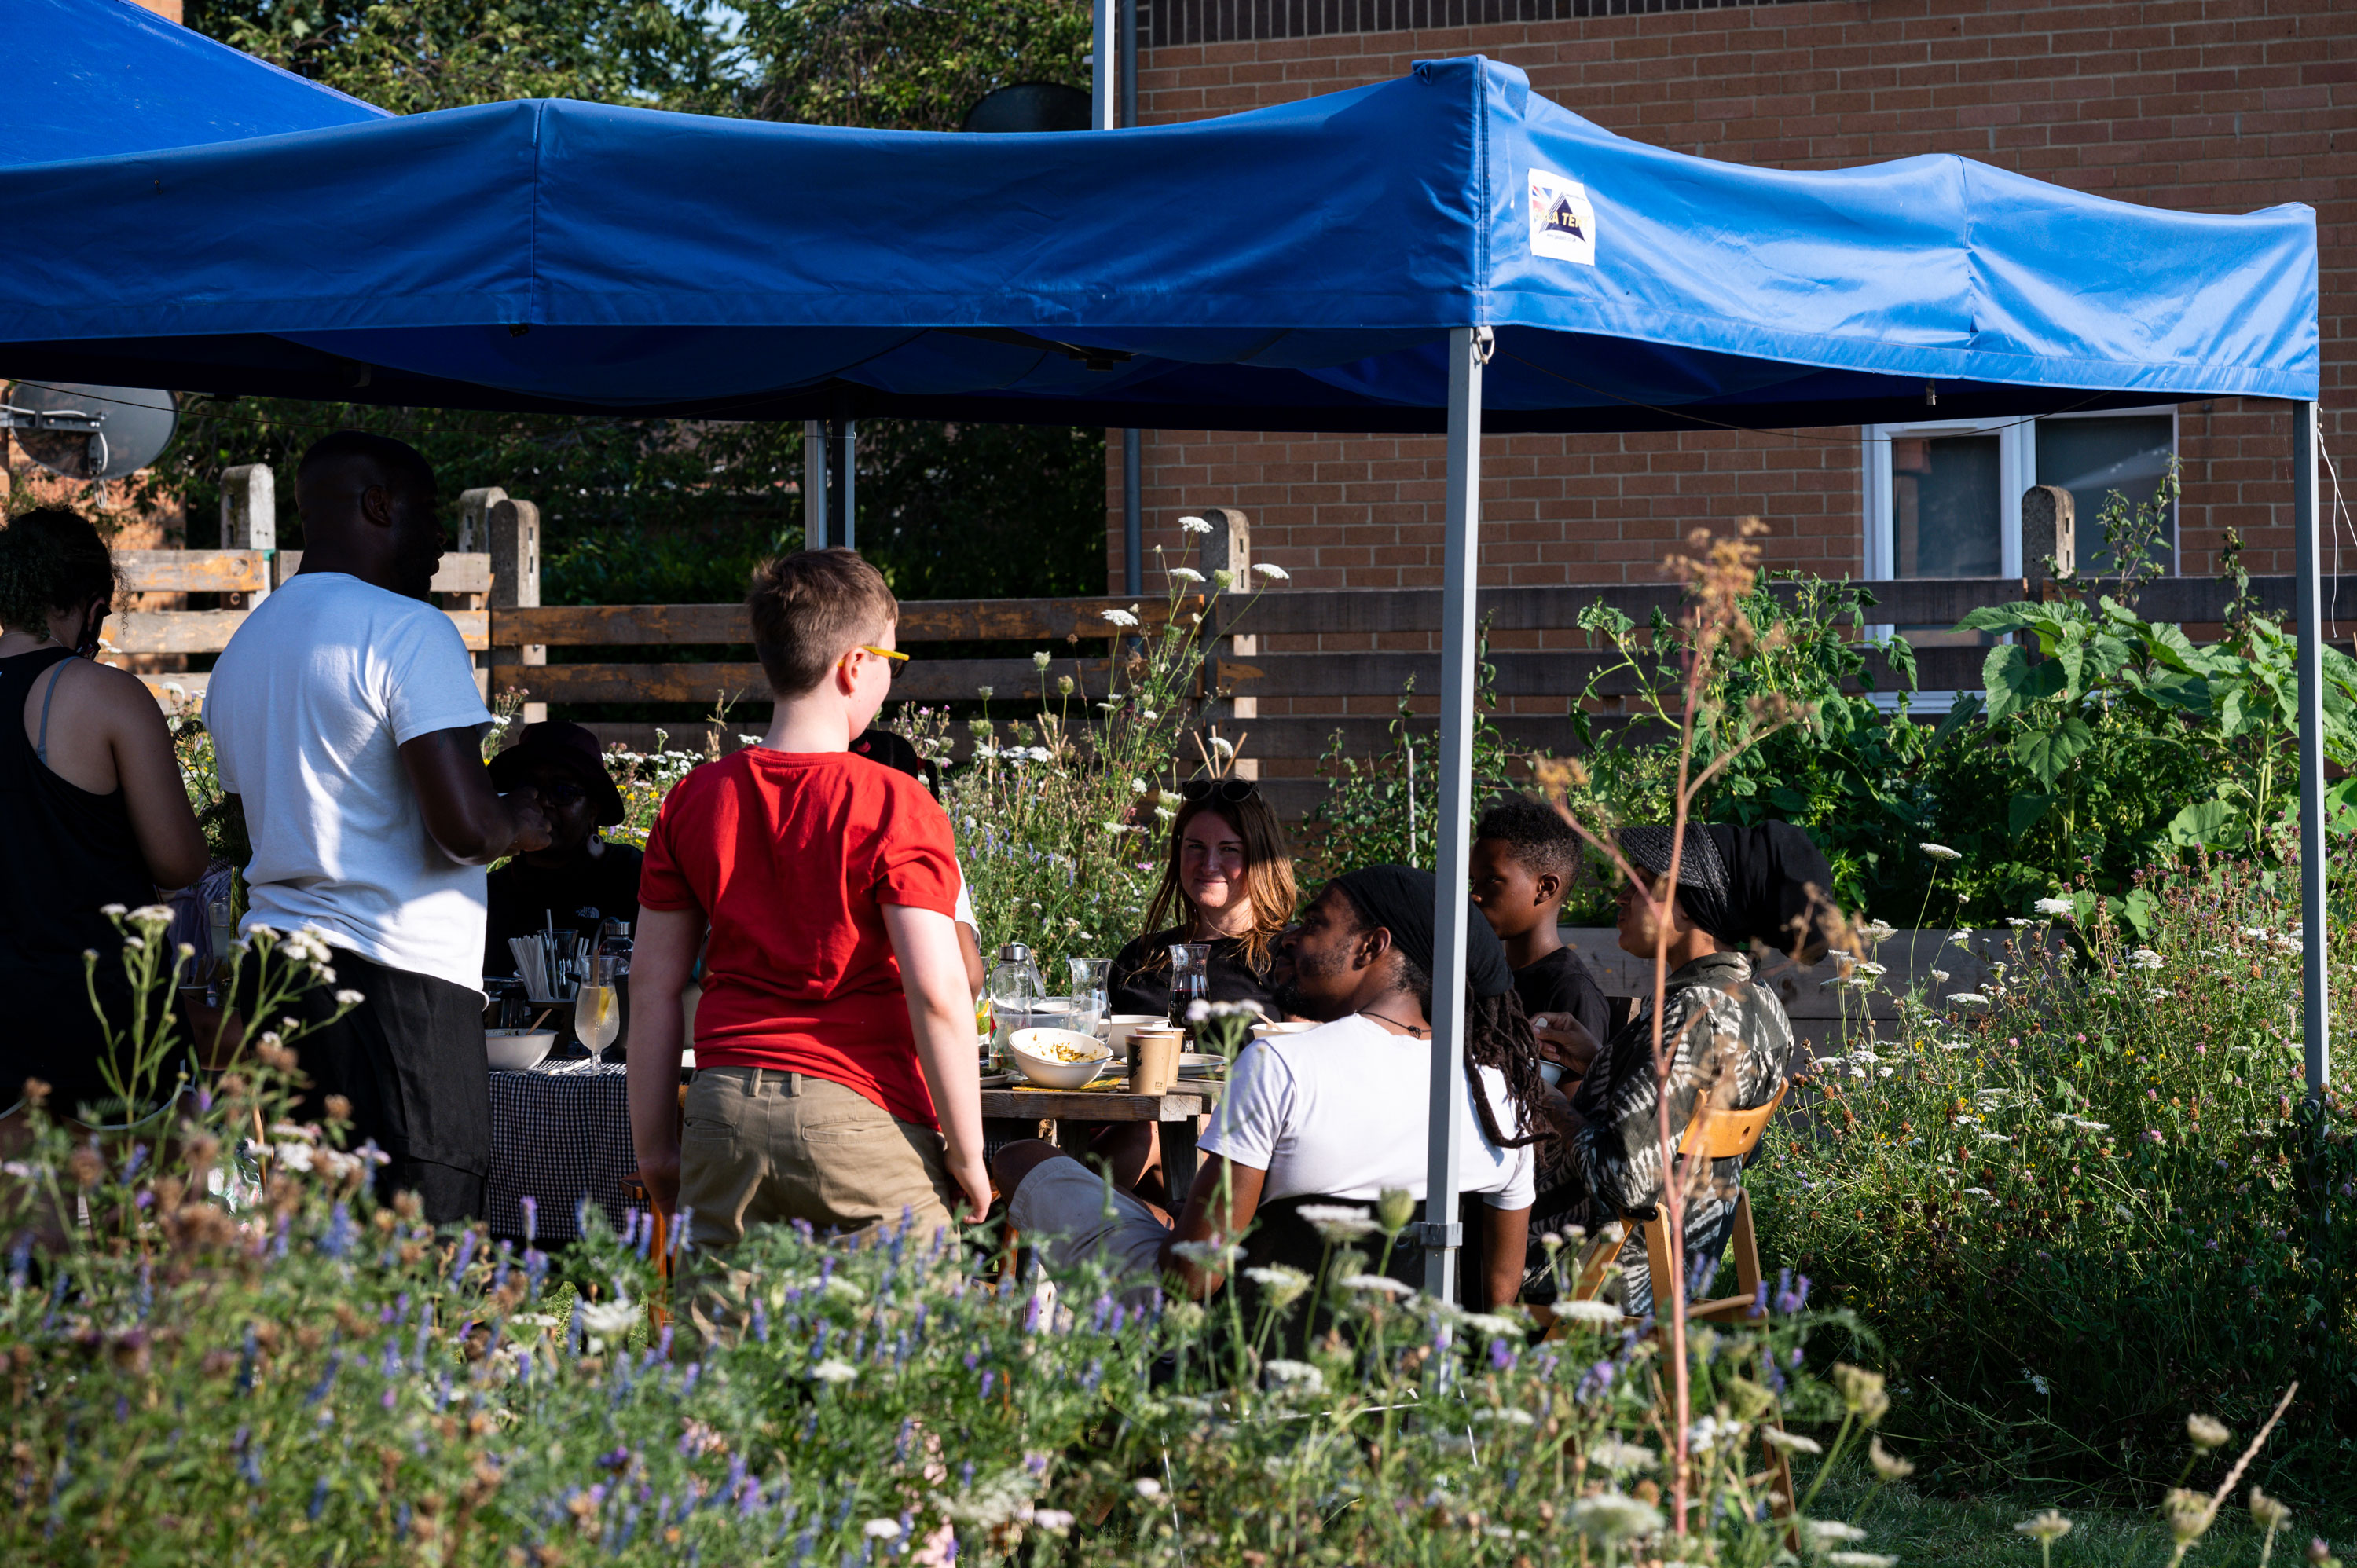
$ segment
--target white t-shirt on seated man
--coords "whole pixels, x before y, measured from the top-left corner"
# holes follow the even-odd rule
[[[1426,1189],[1431,1050],[1428,1039],[1393,1032],[1362,1014],[1354,1013],[1311,1030],[1270,1037],[1249,1046],[1237,1059],[1229,1086],[1200,1142],[1200,1150],[1265,1172],[1260,1204],[1316,1194],[1372,1205],[1386,1189],[1405,1189],[1420,1200]],[[1457,1143],[1458,1187],[1499,1209],[1527,1209],[1534,1200],[1534,1161],[1531,1145],[1502,1150],[1491,1142],[1469,1100],[1463,1110]],[[1503,1075],[1493,1068],[1478,1069],[1498,1126],[1511,1130],[1516,1120]]]
[[[1242,1237],[1264,1203],[1311,1194],[1372,1204],[1386,1187],[1426,1193],[1431,1047],[1423,1002],[1411,983],[1408,965],[1430,973],[1431,874],[1384,866],[1356,875],[1421,893],[1425,913],[1407,934],[1420,946],[1413,954],[1356,905],[1347,876],[1330,884],[1276,942],[1274,974],[1277,1004],[1289,1015],[1323,1019],[1325,1026],[1249,1047],[1200,1147],[1211,1157],[1190,1185],[1185,1211],[1176,1221],[1045,1142],[1027,1141],[1002,1148],[992,1167],[1016,1231],[1042,1240],[1051,1259],[1065,1266],[1102,1253],[1141,1294],[1167,1274],[1200,1298],[1218,1288],[1222,1272],[1175,1250],[1178,1244]],[[1483,1195],[1485,1280],[1469,1294],[1494,1307],[1513,1301],[1521,1285],[1535,1167],[1530,1147],[1499,1148],[1469,1109],[1458,1137],[1460,1190]],[[1478,1073],[1498,1126],[1511,1133],[1524,1124],[1496,1069]],[[1497,940],[1478,918],[1469,925],[1469,941]],[[1222,1189],[1232,1195],[1227,1211],[1214,1213]]]

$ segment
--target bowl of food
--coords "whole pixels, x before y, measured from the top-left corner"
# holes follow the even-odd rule
[[[1219,1053],[1182,1052],[1178,1058],[1178,1070],[1181,1078],[1212,1078],[1223,1073],[1228,1066],[1228,1058]]]
[[[1116,1054],[1124,1052],[1132,1035],[1140,1028],[1159,1028],[1167,1026],[1167,1019],[1163,1015],[1134,1014],[1113,1014],[1105,1018],[1106,1042]]]
[[[545,1058],[557,1037],[554,1030],[485,1029],[487,1056],[492,1070],[518,1071],[531,1069]]]
[[[1092,1036],[1071,1030],[1044,1026],[1016,1030],[1009,1037],[1009,1053],[1019,1070],[1034,1083],[1045,1088],[1071,1090],[1082,1089],[1103,1072],[1114,1058],[1111,1048]]]

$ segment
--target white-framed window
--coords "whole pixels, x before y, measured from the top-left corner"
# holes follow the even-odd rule
[[[2112,565],[2098,521],[2109,491],[2118,489],[2133,503],[2146,503],[2157,493],[2177,446],[2176,409],[2165,406],[2023,418],[1929,420],[1864,427],[1861,455],[1865,576],[1869,579],[2020,576],[2037,565],[2022,558],[2021,495],[2032,484],[2059,485],[2073,493],[2077,570],[2099,574]],[[1918,648],[1989,641],[1981,634],[1951,632],[1947,628],[1882,625],[1869,628],[1874,636],[1902,634]],[[2177,519],[2173,514],[2157,549],[2169,572],[2177,570]],[[1924,692],[1915,704],[1919,712],[1943,711],[1955,693]]]

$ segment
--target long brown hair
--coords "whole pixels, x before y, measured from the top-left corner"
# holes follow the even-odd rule
[[[1291,920],[1298,897],[1289,846],[1283,826],[1265,799],[1256,790],[1238,802],[1222,802],[1214,798],[1181,804],[1170,826],[1163,875],[1146,912],[1145,925],[1149,933],[1182,922],[1191,938],[1200,912],[1184,890],[1181,878],[1181,846],[1186,830],[1198,816],[1210,813],[1234,830],[1244,844],[1245,887],[1253,912],[1252,929],[1242,936],[1247,964],[1258,973],[1270,968],[1273,938]]]

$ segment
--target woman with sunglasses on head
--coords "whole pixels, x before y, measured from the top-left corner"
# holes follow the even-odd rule
[[[94,661],[117,579],[108,549],[91,523],[63,510],[44,509],[21,514],[0,531],[0,994],[9,1009],[9,1026],[0,1029],[0,1112],[15,1105],[28,1077],[50,1084],[50,1111],[66,1118],[111,1097],[99,1066],[103,1036],[85,977],[84,950],[102,953],[94,978],[100,999],[120,1022],[128,1015],[128,985],[116,957],[123,940],[101,909],[154,905],[157,889],[188,886],[204,875],[209,860],[156,698],[137,678]],[[21,1122],[11,1114],[0,1122],[0,1147]]]
[[[485,973],[495,976],[511,973],[516,964],[507,940],[538,931],[550,922],[594,940],[602,919],[636,920],[642,854],[634,848],[601,842],[596,831],[622,822],[623,805],[593,734],[576,724],[556,721],[526,726],[514,746],[494,757],[488,768],[494,786],[504,795],[532,785],[547,815],[553,838],[546,848],[519,854],[489,876]]]
[[[1171,945],[1199,942],[1211,943],[1208,1001],[1257,1004],[1275,1018],[1271,981],[1274,939],[1292,918],[1297,896],[1290,853],[1282,825],[1252,779],[1198,778],[1182,786],[1182,803],[1174,817],[1163,875],[1145,918],[1150,932],[1123,948],[1111,967],[1109,998],[1114,1013],[1168,1015],[1172,980]]]

